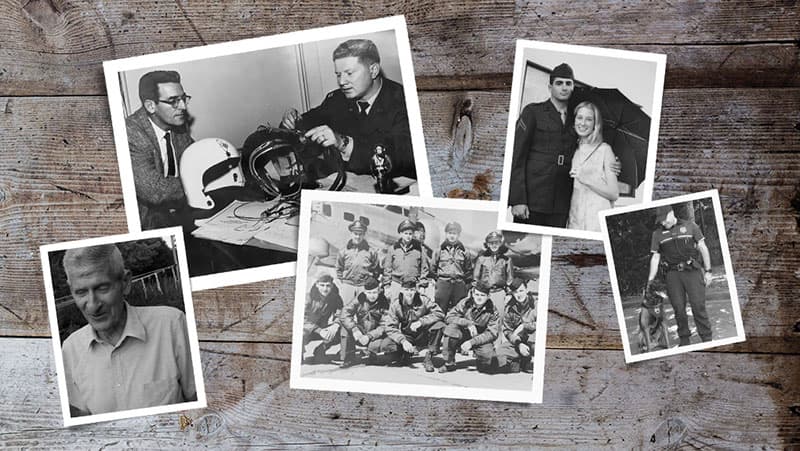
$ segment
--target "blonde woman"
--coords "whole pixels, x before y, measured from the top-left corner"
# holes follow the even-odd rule
[[[599,232],[601,230],[598,215],[599,211],[612,208],[619,195],[616,175],[614,171],[615,156],[610,146],[603,142],[601,114],[597,106],[590,102],[582,102],[575,109],[574,127],[578,137],[578,147],[573,157],[570,175],[574,180],[574,187],[571,200],[567,228]]]

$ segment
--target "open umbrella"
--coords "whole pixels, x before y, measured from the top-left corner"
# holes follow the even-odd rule
[[[639,186],[643,180],[646,172],[647,156],[651,119],[640,107],[615,88],[599,88],[587,86],[577,86],[570,100],[570,106],[573,110],[580,102],[589,101],[597,105],[602,115],[603,121],[603,133],[604,141],[610,145],[620,161],[622,167],[618,180],[635,188]]]

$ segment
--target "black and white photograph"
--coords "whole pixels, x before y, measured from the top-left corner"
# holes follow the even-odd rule
[[[501,192],[501,210],[497,225],[503,229],[602,240],[598,212],[622,206],[637,204],[650,200],[652,195],[666,59],[666,55],[535,41],[517,40]]]
[[[297,246],[299,198],[302,189],[422,196],[432,195],[405,17],[398,16],[103,62],[128,225],[131,231],[183,226],[193,290],[199,290],[294,275]]]
[[[301,208],[290,383],[291,388],[523,402],[541,402],[542,395],[551,238],[547,236],[496,230],[497,202],[355,194],[343,199],[332,192],[304,191]]]
[[[64,425],[69,426],[207,407],[182,231],[179,227],[41,246],[41,258]]]
[[[718,193],[712,190],[601,213],[605,248],[626,359],[628,363],[745,341],[745,337]]]

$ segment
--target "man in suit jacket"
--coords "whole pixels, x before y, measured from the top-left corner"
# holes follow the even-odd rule
[[[369,174],[371,161],[377,146],[384,147],[392,163],[391,177],[404,176],[417,179],[403,87],[401,84],[384,77],[381,69],[378,49],[372,41],[364,39],[353,39],[341,43],[333,52],[334,65],[339,88],[327,94],[321,105],[299,116],[296,110],[290,109],[284,115],[281,126],[285,128],[305,130],[305,136],[326,147],[333,147],[339,151],[347,165],[347,170],[359,174]]]
[[[178,166],[182,153],[193,141],[188,129],[188,119],[187,104],[191,96],[186,95],[180,82],[180,75],[174,71],[154,71],[143,75],[139,81],[139,96],[143,106],[126,118],[126,124],[129,148],[142,230],[181,225],[183,214],[187,206],[180,178],[180,170]]]

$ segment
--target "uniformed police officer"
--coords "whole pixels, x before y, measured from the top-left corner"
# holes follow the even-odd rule
[[[333,52],[334,67],[339,89],[329,92],[321,105],[299,116],[296,110],[290,109],[284,115],[281,126],[285,128],[306,130],[305,136],[326,147],[333,147],[339,151],[347,165],[347,170],[359,174],[369,174],[371,160],[378,145],[383,148],[391,161],[392,177],[403,176],[417,179],[403,86],[396,82],[384,77],[380,64],[380,55],[374,43],[366,39],[351,39],[340,44]]]
[[[383,277],[382,284],[388,298],[392,301],[398,296],[402,284],[407,281],[413,282],[415,285],[420,283],[422,278],[427,278],[429,271],[429,262],[420,242],[413,238],[415,223],[407,219],[399,224],[397,230],[400,237],[393,245],[388,248],[383,265]]]
[[[467,295],[467,284],[472,279],[474,259],[472,254],[459,239],[462,228],[458,222],[451,222],[445,225],[445,239],[435,252],[431,267],[431,272],[436,279],[435,290],[435,301],[445,313]]]
[[[568,103],[574,89],[574,77],[572,68],[565,62],[554,68],[550,74],[548,86],[551,98],[543,102],[529,104],[522,110],[516,126],[508,203],[511,207],[515,222],[556,227],[566,227],[573,186],[573,182],[569,174],[576,143],[576,137],[572,124],[572,116],[568,111]]]
[[[698,334],[702,341],[711,341],[712,333],[705,303],[705,287],[711,280],[711,258],[701,230],[694,222],[676,218],[672,206],[657,207],[656,216],[656,223],[661,225],[661,229],[654,231],[651,240],[651,258],[647,286],[649,290],[652,281],[656,277],[660,264],[664,266],[668,297],[674,310],[679,332],[680,346],[690,345],[690,332],[686,307],[687,296],[691,308]],[[702,260],[702,265],[698,257],[698,252]]]
[[[364,284],[369,277],[379,277],[381,271],[379,258],[377,249],[371,247],[365,238],[367,227],[360,219],[356,219],[348,226],[351,236],[344,249],[339,252],[336,264],[337,277],[340,282],[340,294],[345,304],[355,299],[364,289]]]

